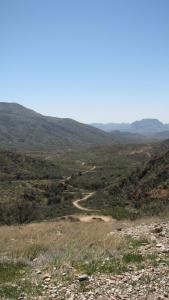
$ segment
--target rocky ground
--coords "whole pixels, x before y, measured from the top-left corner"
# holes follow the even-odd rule
[[[121,237],[127,239],[128,245],[126,249],[123,249],[123,256],[121,253],[116,262],[119,266],[119,273],[117,264],[115,269],[112,262],[112,258],[108,256],[102,263],[103,268],[99,268],[89,275],[79,271],[76,267],[66,266],[62,270],[52,266],[49,272],[44,271],[43,265],[41,268],[34,267],[31,274],[32,282],[32,289],[40,287],[39,295],[30,297],[25,293],[20,292],[19,300],[33,299],[40,300],[46,300],[48,299],[59,300],[124,300],[128,299],[135,300],[144,300],[169,299],[169,221],[161,223],[143,224],[135,227],[123,228],[119,228],[107,234],[112,237],[116,233]],[[26,280],[26,274],[24,274],[22,280]],[[104,265],[109,267],[104,269]]]
[[[54,269],[52,274],[41,274],[40,270],[36,270],[37,277],[42,281],[43,291],[42,296],[38,299],[44,299],[48,297],[52,299],[82,300],[89,299],[91,300],[100,299],[106,300],[111,299],[136,299],[162,299],[169,298],[169,248],[169,223],[164,223],[160,224],[142,225],[122,230],[119,234],[123,236],[132,237],[132,242],[130,246],[132,259],[132,250],[142,257],[149,257],[151,261],[140,261],[143,263],[136,266],[135,261],[131,259],[131,265],[127,265],[128,271],[119,275],[107,274],[97,274],[89,276],[83,274],[79,275],[76,270],[70,267],[61,274],[65,280],[61,280],[59,284],[55,282],[55,275],[58,271]],[[146,242],[139,243],[140,239],[143,239],[143,235]],[[115,234],[112,231],[110,235]],[[135,240],[136,244],[133,244]]]

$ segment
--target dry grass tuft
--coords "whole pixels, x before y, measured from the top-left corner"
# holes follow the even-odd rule
[[[89,222],[70,222],[66,221],[34,223],[20,226],[4,226],[0,227],[0,262],[6,261],[13,262],[21,262],[32,263],[40,265],[50,262],[59,266],[70,265],[80,261],[96,261],[103,260],[107,257],[113,257],[124,252],[129,242],[126,238],[121,235],[119,231],[114,229],[130,227],[152,222],[158,220],[149,218],[135,221],[134,222],[128,221],[123,221],[101,222],[95,221]]]
[[[108,234],[112,231],[112,224],[96,222],[86,223],[77,222],[79,223],[61,222],[43,222],[41,223],[31,224],[20,226],[14,226],[8,227],[6,226],[0,227],[0,239],[1,243],[0,252],[1,260],[23,261],[24,260],[29,262],[36,259],[49,261],[54,259],[58,264],[71,263],[75,261],[88,260],[97,260],[103,258],[108,254],[112,254],[116,251],[124,247],[124,240],[116,233],[112,235]]]

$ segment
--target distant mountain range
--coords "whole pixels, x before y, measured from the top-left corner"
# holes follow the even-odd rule
[[[90,124],[96,128],[103,130],[106,132],[111,132],[117,130],[122,132],[126,132],[135,133],[147,136],[154,135],[154,137],[157,133],[157,138],[160,138],[160,132],[166,138],[168,138],[169,136],[169,124],[164,124],[157,119],[143,119],[140,121],[136,121],[130,124],[131,123],[110,123],[104,124],[100,123],[96,123]]]
[[[108,144],[112,143],[112,137],[107,133],[91,126],[80,123],[75,121],[71,119],[66,119],[44,116],[32,110],[26,108],[16,103],[12,103],[0,102],[0,142],[1,147],[7,147],[19,149],[38,150],[46,150],[69,149],[74,149],[80,147],[86,147],[104,144]]]
[[[44,116],[17,103],[12,103],[0,102],[0,144],[1,148],[5,148],[46,151],[51,150],[69,150],[100,145],[105,145],[117,143],[139,143],[150,142],[156,140],[164,140],[169,138],[169,125],[161,123],[160,121],[152,119],[146,119],[129,124],[121,123],[123,124],[95,124],[89,125],[80,123],[74,120],[66,118],[60,118]]]

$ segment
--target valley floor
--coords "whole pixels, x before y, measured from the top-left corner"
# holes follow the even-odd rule
[[[0,239],[1,243],[0,252],[0,299],[23,299],[28,300],[34,299],[45,300],[49,299],[58,300],[123,300],[127,299],[136,300],[146,300],[167,299],[169,296],[169,221],[157,219],[145,219],[133,222],[129,221],[123,221],[99,222],[98,219],[88,223],[64,221],[46,222],[10,227],[6,226],[0,227]]]
[[[153,300],[169,298],[169,219],[160,217],[139,219],[140,216],[151,215],[157,215],[162,212],[168,213],[168,174],[169,152],[158,158],[148,161],[149,157],[145,151],[140,150],[140,146],[117,146],[93,151],[85,152],[86,157],[80,153],[69,153],[70,157],[61,157],[53,163],[26,157],[14,156],[14,163],[11,168],[11,158],[13,162],[13,154],[3,153],[1,161],[5,162],[3,171],[1,175],[4,179],[1,183],[1,196],[3,200],[1,204],[1,224],[20,224],[19,226],[0,226],[0,300],[8,300],[125,300]],[[26,179],[22,176],[17,179],[18,174],[22,175],[23,161],[25,170],[35,176]],[[44,172],[48,167],[50,171],[41,178],[36,178],[38,173]],[[60,172],[58,177],[54,178],[55,171]],[[49,221],[37,222],[37,220],[50,220],[54,221]],[[3,173],[7,170],[7,180]],[[137,194],[138,188],[142,197]],[[32,162],[31,170],[29,170],[30,162]],[[146,168],[140,169],[146,163]],[[19,166],[16,173],[15,166]],[[136,208],[134,204],[141,204]],[[35,161],[38,167],[34,168]],[[133,217],[138,217],[137,221]]]

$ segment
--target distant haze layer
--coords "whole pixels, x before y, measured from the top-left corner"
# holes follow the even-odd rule
[[[118,130],[124,132],[128,131],[129,132],[134,133],[138,133],[142,134],[147,135],[168,131],[169,131],[169,124],[165,124],[161,122],[157,119],[141,119],[143,120],[132,122],[134,123],[96,123],[90,124],[93,126],[107,132],[112,132],[110,131]]]

